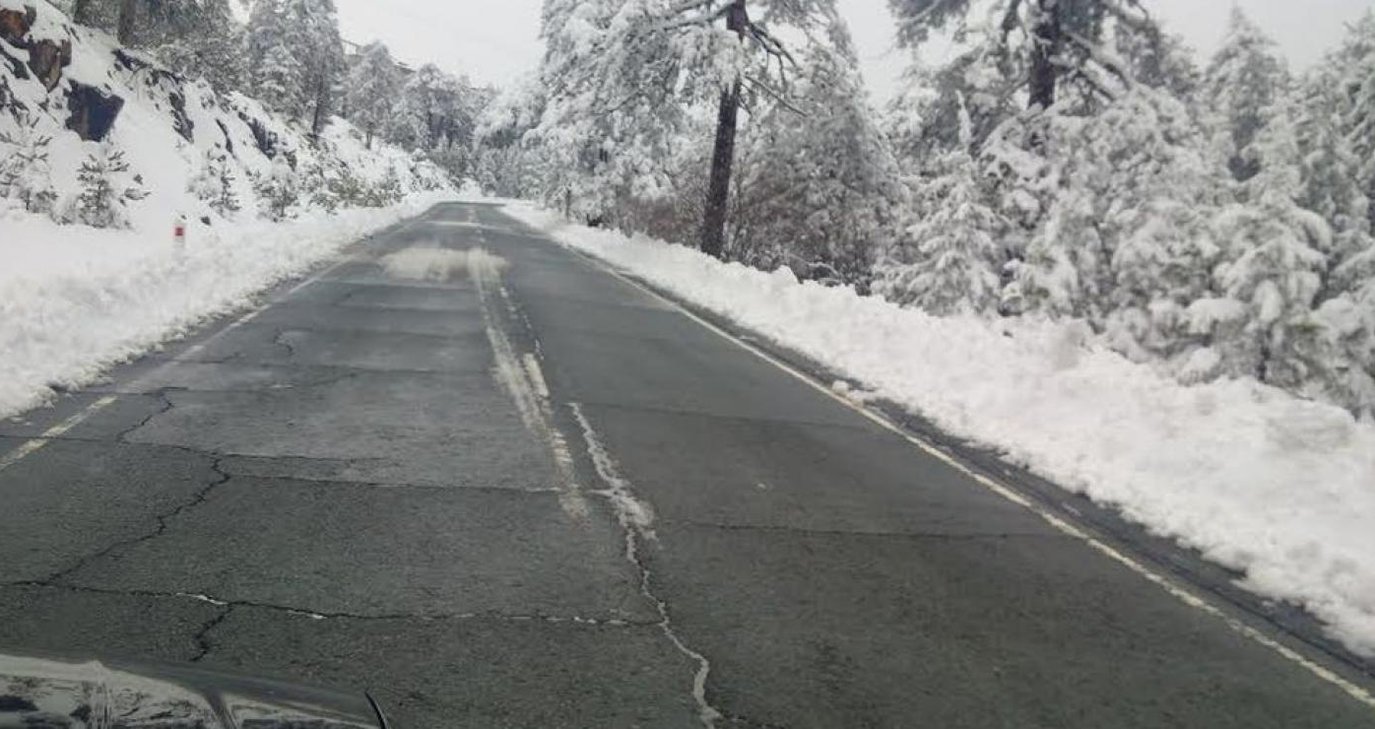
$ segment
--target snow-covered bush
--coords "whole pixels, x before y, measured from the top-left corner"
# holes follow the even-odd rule
[[[274,159],[270,171],[257,177],[254,182],[254,189],[259,198],[260,213],[271,221],[282,221],[292,217],[294,208],[302,201],[301,182],[297,174],[284,157],[280,156]]]
[[[128,203],[144,200],[149,194],[143,187],[142,176],[130,174],[131,170],[123,152],[108,142],[98,145],[81,165],[77,177],[80,192],[65,205],[62,217],[64,222],[78,223],[97,228],[128,228],[129,224]]]

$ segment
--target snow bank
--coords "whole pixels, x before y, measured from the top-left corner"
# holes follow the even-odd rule
[[[971,317],[937,318],[848,290],[798,281],[786,270],[769,273],[718,261],[682,246],[565,224],[553,213],[513,204],[507,212],[554,235],[559,241],[619,266],[685,299],[731,319],[862,383],[863,387],[933,420],[948,432],[1003,451],[1007,457],[1060,484],[1121,508],[1128,517],[1202,551],[1208,558],[1245,573],[1245,587],[1261,594],[1300,603],[1330,626],[1331,632],[1357,652],[1375,656],[1375,424],[1356,421],[1343,409],[1300,399],[1245,379],[1186,387],[1107,350],[1076,325],[982,320]]]
[[[422,211],[447,197],[446,193],[415,195],[409,201],[391,208],[346,210],[330,215],[315,213],[289,223],[254,222],[231,227],[191,224],[184,250],[176,249],[169,231],[162,235],[58,225],[45,218],[21,213],[0,214],[0,261],[0,353],[0,418],[35,407],[52,395],[52,387],[75,387],[95,380],[109,366],[135,356],[216,316],[249,304],[256,293],[278,281],[300,274],[362,236]]]

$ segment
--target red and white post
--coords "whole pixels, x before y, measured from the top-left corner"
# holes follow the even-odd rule
[[[179,215],[174,222],[173,230],[174,246],[178,253],[184,252],[186,241],[187,221],[185,215]]]

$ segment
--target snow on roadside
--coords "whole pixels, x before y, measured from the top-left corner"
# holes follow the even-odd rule
[[[570,246],[593,255],[770,338],[862,383],[864,388],[927,417],[952,434],[1001,450],[1007,457],[1060,484],[1121,508],[1128,517],[1202,551],[1209,559],[1246,573],[1244,586],[1263,595],[1300,603],[1330,626],[1331,633],[1359,653],[1375,656],[1375,423],[1357,421],[1341,408],[1302,400],[1247,379],[1186,387],[1097,345],[1086,330],[1071,324],[982,320],[974,317],[937,318],[848,290],[797,281],[788,271],[766,272],[720,262],[686,247],[567,224],[558,215],[525,205],[509,205],[505,211]]]
[[[334,214],[310,213],[291,223],[256,222],[209,227],[193,222],[184,251],[178,253],[169,229],[165,235],[58,225],[43,217],[0,209],[0,261],[0,354],[0,418],[40,405],[53,394],[52,386],[73,387],[95,381],[105,369],[190,330],[207,319],[245,306],[265,287],[303,273],[357,239],[424,211],[436,202],[453,198],[453,193],[423,193],[389,208],[344,210]]]

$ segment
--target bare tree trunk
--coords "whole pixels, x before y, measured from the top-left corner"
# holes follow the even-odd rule
[[[117,35],[119,43],[124,46],[131,46],[134,41],[134,33],[137,17],[137,0],[121,0],[120,5],[117,28]]]
[[[741,82],[737,79],[730,89],[721,95],[712,164],[702,226],[700,233],[700,247],[703,252],[718,258],[723,256],[730,184],[734,159],[737,124],[742,88]],[[727,28],[743,37],[748,24],[745,0],[734,0],[727,13]]]
[[[1033,43],[1029,84],[1029,108],[1049,109],[1055,103],[1058,72],[1055,62],[1061,51],[1063,38],[1059,5],[1059,0],[1038,0],[1035,11],[1036,17],[1032,33]]]

